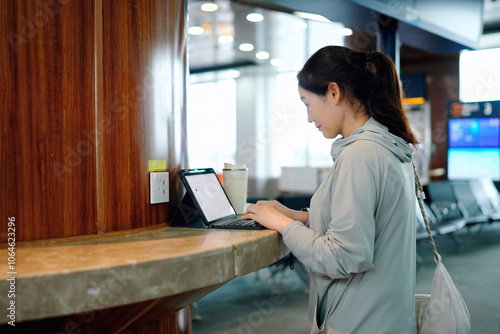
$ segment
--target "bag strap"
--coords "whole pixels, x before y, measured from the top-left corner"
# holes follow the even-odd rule
[[[422,215],[426,228],[428,235],[433,251],[436,262],[437,264],[439,261],[439,255],[436,247],[434,241],[432,234],[425,211],[423,205],[423,199],[425,199],[425,194],[422,187],[416,171],[416,168],[414,162],[412,161],[413,168],[414,172],[415,182],[415,189],[416,195],[418,202]]]

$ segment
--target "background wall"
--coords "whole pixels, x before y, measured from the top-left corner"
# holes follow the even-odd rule
[[[186,5],[183,0],[125,1],[74,1],[66,0],[18,1],[0,0],[0,44],[0,121],[1,127],[0,150],[0,243],[6,241],[8,217],[16,217],[16,239],[20,241],[67,237],[143,227],[166,223],[179,197],[176,172],[181,168],[185,143],[186,47],[185,43]],[[171,182],[170,203],[149,205],[149,185],[148,160],[166,160]]]
[[[425,73],[426,81],[426,100],[429,100],[431,111],[431,137],[433,148],[431,158],[431,165],[429,169],[434,170],[441,168],[445,169],[447,161],[447,143],[448,139],[447,116],[447,104],[451,101],[457,101],[459,98],[459,53],[432,54],[405,46],[401,50],[401,69],[402,73]],[[446,176],[436,176],[432,179],[436,181]]]

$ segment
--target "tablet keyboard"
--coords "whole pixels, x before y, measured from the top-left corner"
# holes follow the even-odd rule
[[[263,228],[262,225],[261,225],[253,220],[248,220],[241,219],[233,221],[220,225],[223,227],[240,228],[244,229],[247,228],[255,227],[253,228],[259,228],[259,229]]]

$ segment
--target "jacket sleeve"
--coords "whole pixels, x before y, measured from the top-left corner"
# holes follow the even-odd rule
[[[356,273],[367,271],[373,268],[375,230],[376,188],[376,182],[370,166],[369,157],[356,151],[351,154],[342,154],[337,159],[334,168],[333,184],[331,188],[330,198],[318,199],[322,205],[330,205],[330,214],[331,220],[327,223],[328,227],[325,233],[319,233],[298,222],[293,222],[286,227],[283,236],[285,244],[298,259],[318,275],[327,276],[333,279],[347,278]],[[321,219],[317,215],[315,219]]]

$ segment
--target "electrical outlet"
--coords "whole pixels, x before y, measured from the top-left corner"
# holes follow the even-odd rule
[[[169,172],[150,172],[150,204],[162,203],[169,202]]]

